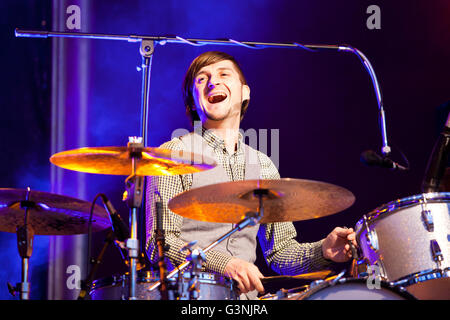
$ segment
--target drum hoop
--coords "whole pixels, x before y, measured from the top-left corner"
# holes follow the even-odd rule
[[[394,282],[393,284],[405,287],[430,280],[450,277],[450,267],[443,270],[439,269],[431,269],[425,270],[418,272],[402,277]]]
[[[425,202],[422,202],[422,200],[426,200],[426,202],[431,204],[436,203],[441,203],[450,202],[450,192],[437,192],[433,193],[426,193],[418,194],[413,196],[402,198],[389,202],[380,206],[366,214],[367,221],[368,225],[374,224],[374,221],[385,218],[396,212],[397,210],[409,208]],[[355,231],[356,230],[358,237],[364,229],[364,217],[356,223]]]
[[[92,281],[91,291],[102,288],[112,286],[120,285],[124,285],[128,280],[128,273],[124,273],[126,274],[115,275],[102,278]],[[213,284],[221,286],[232,287],[232,280],[228,278],[212,273],[200,272],[198,276],[200,281],[205,284]],[[144,272],[138,272],[137,281],[139,283],[148,283],[155,282],[159,280],[159,273],[154,271],[146,271]],[[190,272],[186,272],[182,275],[185,281],[190,278]],[[176,282],[178,277],[175,277],[170,280]]]
[[[363,278],[342,278],[338,280],[339,281],[332,286],[331,281],[323,280],[314,285],[309,288],[306,286],[299,287],[294,289],[302,289],[298,292],[293,292],[292,289],[286,290],[285,294],[286,294],[285,298],[296,300],[304,300],[312,296],[316,293],[328,288],[332,287],[336,285],[353,284],[361,284],[367,281],[368,277]],[[391,291],[408,300],[418,300],[415,296],[408,292],[405,287],[384,280],[380,280],[380,284],[381,288]],[[271,294],[269,293],[260,298],[262,300],[279,300],[283,298],[277,294],[279,293]],[[377,289],[371,289],[374,290],[379,290]]]
[[[320,284],[315,291],[316,287],[312,288],[313,293],[308,294],[309,289],[306,289],[302,294],[306,295],[300,299],[304,299],[307,298],[320,291],[337,285],[352,284],[361,284],[367,281],[368,277],[364,278],[340,278],[336,284],[332,285],[330,281],[325,281],[324,280],[325,284]],[[401,296],[406,299],[413,300],[417,300],[417,298],[408,292],[405,287],[399,285],[395,285],[394,283],[383,280],[380,280],[380,287],[391,291]],[[379,290],[377,289],[370,289],[373,290]]]

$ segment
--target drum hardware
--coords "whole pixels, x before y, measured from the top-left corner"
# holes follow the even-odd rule
[[[432,214],[430,210],[424,209],[426,210],[422,210],[422,218],[425,224],[426,228],[429,232],[433,232],[434,230],[434,223]]]
[[[425,270],[413,275],[414,276],[408,276],[400,279],[394,282],[393,283],[394,286],[400,286],[407,287],[411,285],[419,283],[430,280],[441,279],[445,278],[450,276],[450,267],[445,270],[437,269],[433,269]]]
[[[27,190],[25,200],[20,202],[20,206],[24,211],[24,218],[22,226],[18,226],[16,230],[18,251],[22,261],[21,282],[16,284],[14,288],[8,281],[8,287],[9,291],[14,297],[16,293],[20,293],[20,300],[29,300],[30,289],[29,274],[29,258],[31,257],[33,248],[33,241],[34,233],[33,229],[29,224],[29,220],[30,208],[34,208],[35,204],[34,202],[30,201],[30,196],[31,190],[28,186]]]
[[[130,237],[126,241],[126,247],[128,250],[128,255],[130,267],[130,283],[129,290],[130,288],[129,299],[132,300],[136,300],[137,263],[139,256],[139,241],[137,235],[138,228],[137,223],[137,212],[141,206],[143,194],[144,194],[144,177],[136,175],[137,163],[142,157],[142,151],[143,147],[141,138],[134,137],[130,137],[127,146],[129,150],[129,157],[131,160],[131,175],[127,177],[125,181],[126,187],[126,199],[127,205],[130,210]]]
[[[375,230],[371,230],[368,225],[368,220],[366,215],[363,216],[364,221],[364,225],[367,231],[366,236],[366,238],[367,242],[371,249],[375,251],[376,253],[379,249],[378,238],[377,234]]]
[[[253,226],[259,223],[264,211],[264,210],[261,204],[259,213],[252,212],[248,212],[245,216],[245,218],[240,221],[234,228],[222,236],[202,250],[204,254],[215,247],[220,243],[228,238],[232,235],[237,231],[241,230],[248,226]],[[170,279],[187,268],[192,265],[192,261],[186,260],[167,275],[167,279]],[[158,281],[149,288],[148,291],[151,291],[157,288],[161,285],[161,281]],[[260,200],[260,201],[262,205],[262,200]]]
[[[430,245],[433,259],[437,264],[439,269],[441,267],[441,263],[444,259],[442,252],[438,243],[437,240],[433,239],[431,240],[430,241]]]
[[[187,261],[191,261],[191,275],[188,286],[188,294],[182,295],[181,298],[187,298],[190,300],[198,300],[200,297],[200,287],[199,276],[202,270],[202,265],[206,260],[206,256],[204,252],[200,249],[192,249],[197,242],[198,241],[194,240],[184,245],[180,250],[180,252],[188,251],[188,254],[186,258]],[[180,272],[178,275],[178,280],[182,279]],[[161,282],[163,281],[161,278]]]
[[[189,282],[189,300],[198,300],[200,297],[200,288],[199,275],[202,269],[202,265],[205,260],[206,262],[206,256],[204,252],[200,249],[195,249],[190,252],[187,258],[187,260],[192,262],[191,278]]]
[[[430,232],[434,232],[434,223],[433,216],[431,210],[429,210],[427,204],[427,199],[425,194],[422,200],[420,200],[420,201],[422,208],[422,210],[421,217],[425,225],[426,229]]]
[[[353,260],[350,269],[350,273],[353,277],[358,278],[365,277],[369,276],[367,271],[369,264],[369,262],[367,258],[361,256],[358,250],[351,241],[347,241],[350,246]]]
[[[156,191],[155,194],[159,196],[159,201],[155,201],[156,221],[156,237],[155,241],[158,249],[158,267],[161,279],[160,294],[161,292],[161,300],[169,300],[168,289],[168,283],[166,278],[167,274],[167,267],[165,261],[165,251],[169,249],[166,247],[163,227],[162,216],[162,210],[163,210],[160,192]]]

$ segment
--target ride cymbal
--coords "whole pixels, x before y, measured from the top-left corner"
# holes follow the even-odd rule
[[[255,193],[262,193],[263,213],[260,223],[296,221],[312,219],[323,217],[345,210],[353,204],[355,200],[354,195],[346,189],[332,184],[308,180],[285,178],[277,180],[249,180],[228,182],[210,185],[189,190],[178,195],[169,201],[169,209],[181,216],[201,221],[224,223],[237,223],[244,219],[246,212],[258,212],[259,198]]]

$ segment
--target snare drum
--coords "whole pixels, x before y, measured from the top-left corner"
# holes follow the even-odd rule
[[[199,300],[236,300],[238,296],[233,288],[233,284],[230,279],[209,273],[201,272],[198,276],[200,291]],[[129,279],[128,274],[123,275],[108,277],[94,281],[92,285],[90,296],[92,300],[127,300],[129,295]],[[160,300],[161,298],[159,289],[157,288],[151,291],[147,290],[156,282],[159,281],[159,274],[155,272],[138,272],[138,278],[136,282],[136,296],[138,300]],[[190,272],[185,272],[179,277],[175,277],[167,280],[169,285],[174,290],[169,290],[169,300],[189,300],[189,282],[191,278]]]
[[[395,286],[385,281],[380,281],[375,284],[371,280],[350,278],[342,278],[337,281],[329,280],[321,280],[313,282],[311,285],[305,286],[298,289],[290,290],[281,290],[276,294],[265,295],[259,299],[263,300],[415,300],[415,297],[410,294],[402,287]]]
[[[450,251],[449,247],[450,233],[450,218],[449,213],[450,193],[427,193],[397,200],[379,207],[362,218],[357,223],[355,229],[362,257],[358,263],[363,263],[373,268],[383,280],[394,281],[398,285],[404,286],[419,299],[450,299],[450,290],[448,278],[450,268]]]

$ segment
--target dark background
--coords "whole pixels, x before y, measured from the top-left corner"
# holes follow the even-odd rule
[[[334,52],[314,53],[292,49],[249,50],[245,48],[209,46],[200,48],[177,44],[156,47],[153,59],[150,102],[149,146],[158,146],[169,139],[176,128],[190,128],[181,99],[181,82],[186,69],[193,58],[203,51],[222,50],[234,55],[242,66],[251,90],[250,106],[242,125],[242,129],[279,129],[279,170],[282,177],[308,179],[332,183],[349,189],[356,197],[356,203],[347,210],[328,217],[295,223],[301,242],[317,241],[324,237],[336,226],[354,226],[361,217],[384,203],[420,193],[420,188],[428,158],[447,112],[443,111],[439,119],[437,109],[450,100],[450,3],[444,0],[426,1],[331,1],[228,1],[220,3],[200,1],[99,1],[90,3],[90,33],[101,33],[156,35],[178,35],[183,37],[212,39],[227,38],[243,41],[289,42],[328,44],[349,44],[361,50],[370,60],[377,75],[383,96],[386,114],[388,139],[394,160],[404,164],[400,151],[406,155],[411,167],[407,173],[363,166],[358,159],[362,151],[370,149],[380,152],[381,140],[376,99],[369,76],[355,54]],[[0,188],[25,188],[30,185],[34,190],[50,191],[51,73],[51,41],[43,39],[14,38],[14,29],[52,30],[52,1],[16,1],[8,0],[0,3],[1,60],[2,72],[0,87]],[[124,42],[91,40],[92,54],[78,59],[91,59],[88,138],[89,146],[125,145],[128,136],[139,135],[141,78],[135,67],[141,63],[137,45]],[[6,281],[18,282],[20,278],[20,263],[14,234],[0,233],[0,259],[4,261],[0,279],[0,299],[10,299],[6,289]],[[45,299],[48,237],[37,236],[31,261],[32,268],[33,298]],[[89,176],[89,202],[98,191],[106,193],[124,218],[128,219],[128,211],[121,199],[124,177]],[[99,277],[125,272],[117,252],[111,247],[99,272]],[[381,10],[381,30],[367,29],[367,6],[377,4]],[[94,236],[96,248],[102,245],[104,233]],[[257,264],[265,274],[271,274],[259,256]]]

